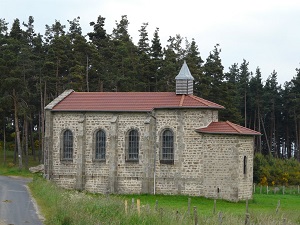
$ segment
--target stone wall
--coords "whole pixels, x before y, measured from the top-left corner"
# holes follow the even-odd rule
[[[173,109],[175,110],[157,110],[155,116],[156,116],[157,136],[156,140],[157,144],[156,155],[156,165],[155,169],[156,175],[156,193],[167,194],[178,194],[197,195],[201,195],[203,178],[203,164],[202,135],[198,134],[195,129],[208,126],[212,122],[218,120],[218,112],[215,110],[201,110],[195,109],[179,110]],[[174,165],[170,165],[160,164],[160,136],[162,131],[167,128],[171,129],[175,133],[174,146]]]
[[[203,195],[210,198],[221,198],[236,201],[248,198],[248,199],[252,198],[252,182],[253,176],[252,172],[253,168],[252,166],[253,160],[253,137],[248,137],[236,135],[223,135],[203,134],[203,149],[205,149],[203,164],[204,168],[203,174],[204,176]],[[248,162],[248,167],[245,175],[243,171],[243,159],[246,155]]]
[[[91,192],[108,193],[147,193],[170,194],[201,195],[214,198],[219,197],[234,201],[252,197],[253,143],[252,137],[245,137],[230,135],[210,135],[197,133],[195,129],[208,126],[212,122],[218,121],[218,111],[206,109],[158,109],[150,113],[118,113],[96,112],[81,113],[53,112],[47,111],[46,123],[53,124],[46,129],[47,170],[49,178],[66,188],[75,188],[81,190],[85,189]],[[174,132],[174,164],[160,164],[161,140],[161,132],[167,128]],[[139,134],[139,161],[126,161],[126,134],[131,129],[136,129]],[[61,161],[61,146],[62,134],[65,129],[69,129],[73,132],[74,140],[74,152],[72,161]],[[106,159],[98,162],[93,158],[94,152],[94,134],[100,129],[106,132]],[[243,166],[244,156],[247,156],[247,173],[243,174]]]

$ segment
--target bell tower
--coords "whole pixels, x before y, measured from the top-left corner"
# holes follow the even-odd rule
[[[176,94],[184,94],[186,95],[193,94],[193,81],[194,79],[190,72],[190,71],[186,63],[186,61],[184,61],[179,73],[175,78],[176,82]]]

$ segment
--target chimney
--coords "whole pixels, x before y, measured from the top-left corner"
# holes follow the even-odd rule
[[[176,82],[176,94],[184,94],[186,95],[193,94],[193,81],[194,79],[190,72],[188,67],[186,63],[186,61],[184,61],[179,73],[175,78]]]

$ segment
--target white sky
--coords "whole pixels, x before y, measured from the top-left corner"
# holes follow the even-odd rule
[[[99,15],[106,17],[105,28],[109,34],[115,26],[115,21],[120,21],[122,15],[127,15],[129,22],[129,33],[136,44],[139,38],[139,30],[143,22],[149,22],[148,30],[149,38],[152,39],[155,28],[159,28],[159,36],[164,47],[167,42],[169,36],[181,35],[190,41],[194,38],[199,48],[201,57],[205,60],[215,44],[219,43],[222,50],[221,55],[222,63],[226,72],[231,65],[235,63],[241,64],[244,58],[249,62],[249,69],[254,73],[257,66],[260,67],[264,82],[274,69],[278,74],[278,81],[281,85],[286,81],[290,81],[296,74],[295,68],[300,68],[300,0],[294,0],[200,0],[77,0],[0,0],[0,17],[8,22],[10,28],[15,18],[19,18],[21,22],[27,22],[29,16],[33,16],[35,20],[35,31],[43,35],[45,31],[45,24],[51,25],[57,20],[68,27],[68,21],[80,16],[80,23],[84,34],[92,30],[88,22],[96,21]]]

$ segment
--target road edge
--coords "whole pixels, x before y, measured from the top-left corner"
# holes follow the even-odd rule
[[[36,211],[38,217],[41,221],[42,223],[46,220],[45,217],[44,217],[39,209],[38,205],[31,192],[30,187],[29,189],[28,185],[23,185],[25,186],[27,190],[31,200]]]

